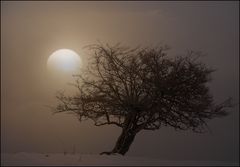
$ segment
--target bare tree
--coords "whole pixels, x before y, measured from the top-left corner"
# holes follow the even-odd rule
[[[89,46],[89,49],[93,51],[92,60],[87,69],[82,75],[75,75],[76,81],[73,85],[78,89],[76,95],[71,96],[67,96],[62,93],[57,94],[57,98],[60,102],[56,108],[55,113],[64,112],[73,113],[78,117],[80,121],[88,119],[93,120],[96,126],[109,125],[115,125],[122,128],[122,132],[117,141],[115,146],[112,151],[102,153],[109,154],[118,153],[124,155],[128,150],[138,132],[142,130],[156,130],[163,126],[170,126],[178,130],[186,130],[190,129],[197,133],[205,132],[207,125],[206,121],[216,117],[224,116],[228,114],[225,110],[226,107],[231,107],[231,98],[219,105],[213,104],[213,97],[209,94],[209,90],[206,84],[210,79],[210,74],[214,72],[196,59],[200,54],[194,52],[190,52],[185,56],[180,56],[172,58],[167,55],[168,48],[163,47],[150,49],[143,49],[139,48],[133,49],[123,47],[119,45],[113,46],[98,44]]]

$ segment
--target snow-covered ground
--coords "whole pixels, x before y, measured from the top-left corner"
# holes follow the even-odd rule
[[[115,155],[107,156],[109,155],[95,155],[65,154],[67,155],[61,154],[51,154],[29,153],[23,153],[9,154],[5,153],[1,155],[1,166],[14,166],[41,165],[49,165],[47,166],[53,165],[78,166],[76,165],[83,166],[93,165],[102,166],[112,166],[116,165],[120,166],[159,166],[163,165],[166,166],[170,165],[171,166],[175,165],[184,166],[202,165],[213,166],[236,166],[240,165],[236,163],[221,162],[207,161],[209,162],[199,161],[168,161],[157,159],[152,158],[134,157]]]

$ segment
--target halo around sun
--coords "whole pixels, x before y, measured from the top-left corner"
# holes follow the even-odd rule
[[[67,49],[60,49],[58,50],[57,50],[50,55],[47,62],[47,66],[49,70],[57,72],[65,72],[70,73],[76,71],[80,68],[81,64],[81,59],[79,55],[75,52],[73,50]]]

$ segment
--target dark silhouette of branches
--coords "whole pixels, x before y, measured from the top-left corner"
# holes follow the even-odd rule
[[[205,132],[207,125],[207,120],[217,117],[225,116],[228,114],[225,110],[226,107],[231,107],[231,98],[219,105],[213,105],[213,98],[209,93],[209,89],[206,85],[210,80],[210,75],[214,70],[209,68],[204,64],[198,61],[198,57],[202,54],[195,52],[188,52],[186,56],[171,58],[167,55],[168,48],[163,47],[155,48],[145,48],[147,49],[137,48],[133,49],[120,46],[120,44],[113,46],[97,44],[88,46],[93,53],[93,58],[87,69],[83,74],[74,76],[76,80],[74,85],[78,90],[75,96],[67,96],[62,93],[58,93],[57,98],[60,102],[56,109],[55,113],[66,112],[75,114],[80,121],[88,119],[92,120],[96,126],[109,125],[114,125],[122,128],[122,132],[113,150],[109,152],[102,152],[106,154],[118,153],[123,155],[127,152],[137,133],[142,130],[156,130],[163,126],[170,126],[178,130],[192,130],[200,133]]]

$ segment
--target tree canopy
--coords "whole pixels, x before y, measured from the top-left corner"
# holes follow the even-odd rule
[[[127,152],[137,133],[142,130],[155,130],[165,126],[169,126],[179,130],[191,130],[195,132],[205,132],[207,125],[207,120],[217,117],[227,116],[226,107],[231,107],[231,98],[221,104],[215,105],[207,84],[211,80],[210,75],[214,70],[207,67],[204,63],[200,62],[198,58],[201,54],[197,52],[189,52],[184,56],[170,57],[167,53],[169,48],[165,47],[153,48],[135,48],[133,49],[119,45],[112,46],[100,44],[87,46],[92,52],[92,57],[86,70],[78,75],[74,75],[76,82],[73,84],[76,88],[76,94],[71,96],[67,96],[63,93],[58,93],[57,98],[60,102],[56,108],[55,112],[66,112],[75,114],[80,121],[90,119],[94,121],[94,125],[98,126],[107,125],[114,125],[122,128],[122,132],[114,148],[111,152],[104,152],[109,154],[114,153],[119,153],[123,155]]]

